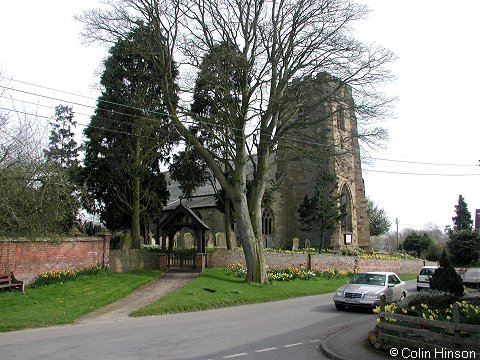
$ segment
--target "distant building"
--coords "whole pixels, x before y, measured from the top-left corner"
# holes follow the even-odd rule
[[[475,229],[480,229],[480,209],[476,209],[475,216]]]

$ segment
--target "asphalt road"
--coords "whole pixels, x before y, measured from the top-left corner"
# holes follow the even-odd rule
[[[131,319],[109,323],[67,326],[20,331],[0,334],[0,359],[16,360],[41,359],[55,360],[94,359],[232,359],[323,359],[318,347],[321,340],[356,319],[375,315],[364,311],[336,311],[331,294],[260,304],[255,304],[201,312],[159,316]]]
[[[28,330],[0,334],[0,359],[17,360],[42,359],[55,360],[98,359],[102,360],[141,359],[276,359],[326,359],[319,351],[320,342],[327,337],[353,321],[376,316],[370,312],[361,310],[336,311],[332,299],[333,293],[261,304],[254,304],[201,312],[136,318],[107,323],[76,325]]]

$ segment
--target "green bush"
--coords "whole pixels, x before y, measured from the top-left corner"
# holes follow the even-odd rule
[[[433,243],[427,248],[425,256],[426,260],[431,261],[439,261],[441,257],[442,253],[442,249],[441,246],[435,243]]]
[[[446,292],[433,289],[427,289],[419,292],[411,293],[405,298],[399,301],[396,305],[400,308],[410,309],[411,312],[412,307],[416,309],[420,308],[422,304],[426,304],[429,308],[440,309],[446,309],[458,299],[454,294]]]
[[[452,266],[451,266],[446,253],[444,249],[441,258],[439,262],[441,267],[437,269],[431,279],[430,285],[432,289],[446,292],[460,296],[464,295],[464,290],[463,281],[461,277]]]
[[[449,234],[450,239],[447,243],[448,249],[450,254],[452,258],[452,261],[455,265],[462,266],[468,265],[476,261],[480,258],[480,231],[476,230],[475,231],[469,230],[459,230],[455,231],[451,231]]]
[[[341,249],[341,254],[347,256],[356,256],[361,255],[365,253],[362,249],[354,247],[345,247]]]

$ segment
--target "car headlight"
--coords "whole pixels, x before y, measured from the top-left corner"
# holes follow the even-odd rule
[[[344,296],[344,291],[338,291],[337,289],[336,294],[335,296],[342,297]]]
[[[365,294],[363,298],[366,300],[374,300],[378,299],[378,296],[375,294],[374,294],[369,293]]]

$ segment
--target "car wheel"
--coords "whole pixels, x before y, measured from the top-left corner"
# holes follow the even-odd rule
[[[404,292],[402,292],[402,294],[400,298],[400,300],[402,300],[406,298],[406,293]]]
[[[343,310],[345,309],[345,305],[339,304],[335,304],[336,309],[339,310]]]

